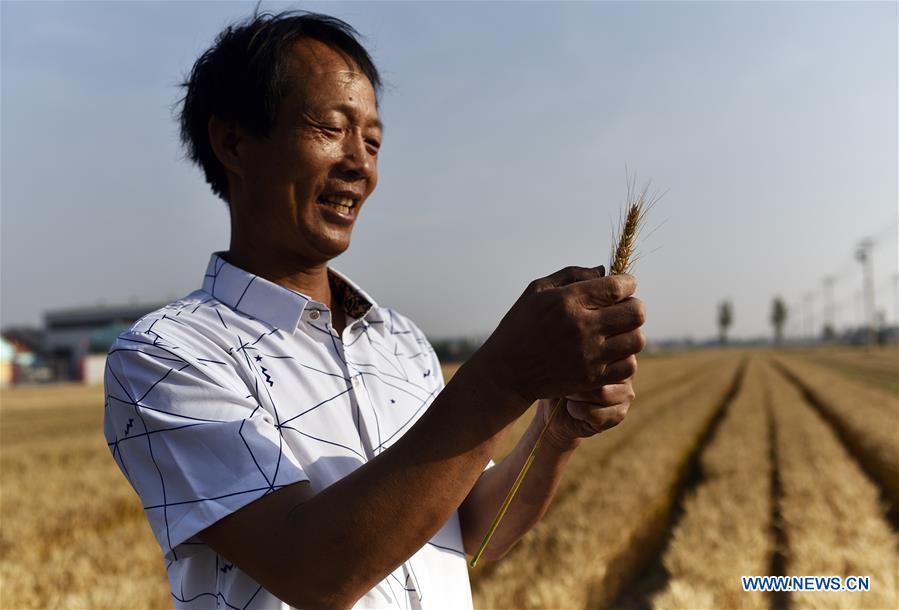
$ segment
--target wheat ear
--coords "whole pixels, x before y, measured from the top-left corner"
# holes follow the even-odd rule
[[[659,195],[649,195],[649,183],[638,193],[636,189],[635,177],[628,180],[628,193],[623,218],[619,223],[618,238],[613,247],[611,257],[610,275],[628,274],[632,269],[635,259],[635,246],[644,223],[644,218],[646,214],[659,199]]]
[[[628,210],[623,229],[620,235],[619,240],[614,250],[610,271],[610,275],[617,275],[627,273],[631,265],[631,259],[633,251],[635,239],[642,214],[641,200],[632,204]]]
[[[620,224],[619,235],[612,252],[611,260],[610,275],[629,273],[635,261],[633,256],[635,245],[642,227],[645,214],[659,197],[648,195],[649,184],[638,195],[635,189],[635,183],[632,178],[628,183],[628,193],[625,216]],[[474,569],[503,518],[535,458],[544,436],[556,414],[567,400],[563,397],[557,400],[534,445],[481,543],[469,564]]]

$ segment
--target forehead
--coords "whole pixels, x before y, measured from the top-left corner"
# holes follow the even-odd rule
[[[375,93],[370,81],[350,57],[317,40],[307,38],[294,42],[287,51],[287,63],[288,77],[292,85],[290,95],[297,95],[303,98],[312,99],[336,95],[349,96],[363,103],[375,104]]]

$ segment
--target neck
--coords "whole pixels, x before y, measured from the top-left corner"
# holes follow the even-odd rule
[[[238,248],[233,245],[224,256],[228,262],[252,274],[257,275],[276,284],[303,294],[333,309],[331,288],[328,278],[328,267],[326,262],[315,264],[306,264],[301,261],[286,260],[282,258],[263,257],[248,251]]]

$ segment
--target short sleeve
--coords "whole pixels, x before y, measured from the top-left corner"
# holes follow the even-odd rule
[[[235,364],[190,346],[162,344],[155,335],[131,331],[121,334],[108,353],[105,375],[105,405],[104,430],[112,457],[139,495],[152,529],[167,559],[177,559],[190,553],[190,539],[205,528],[265,494],[290,484],[308,479],[281,436],[271,415],[259,405],[236,371]]]

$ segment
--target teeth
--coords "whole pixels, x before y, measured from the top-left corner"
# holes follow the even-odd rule
[[[339,196],[322,196],[322,200],[326,203],[339,207],[350,208],[354,207],[355,203],[353,199],[349,197]]]
[[[334,205],[334,206],[337,210],[339,212],[343,214],[347,214],[349,213],[351,208],[349,206],[343,205]]]

